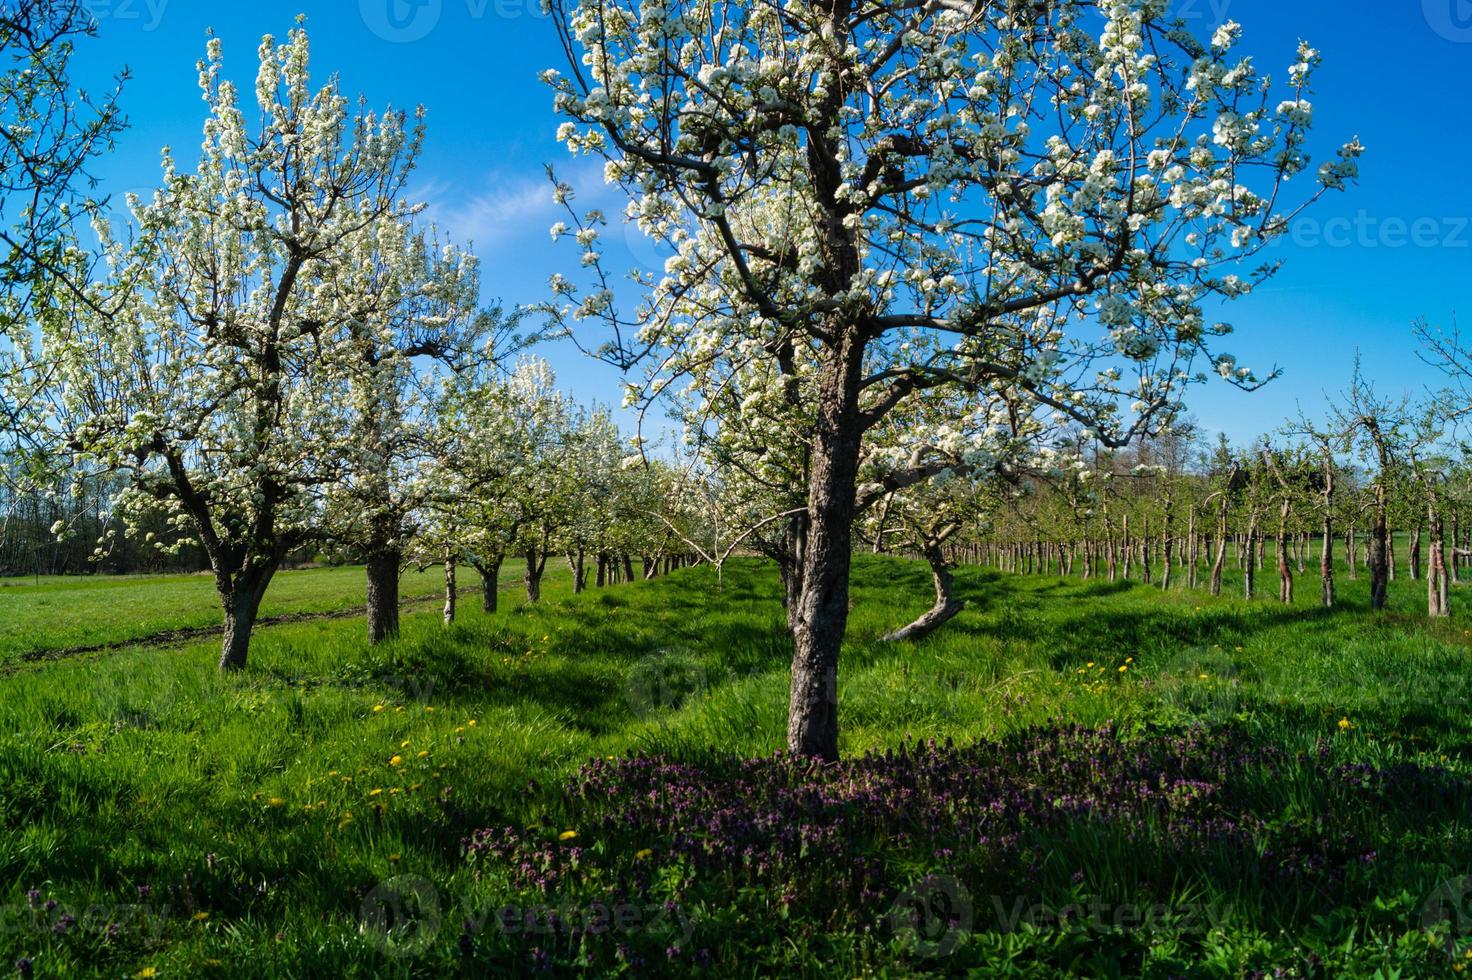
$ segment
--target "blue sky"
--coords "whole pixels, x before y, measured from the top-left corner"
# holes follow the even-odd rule
[[[1358,349],[1370,375],[1388,392],[1417,391],[1437,378],[1417,357],[1410,324],[1419,317],[1449,327],[1458,311],[1472,333],[1472,23],[1472,0],[1172,0],[1171,9],[1207,35],[1228,18],[1245,25],[1245,47],[1264,69],[1281,75],[1303,37],[1325,56],[1316,84],[1316,131],[1326,147],[1358,134],[1367,147],[1359,186],[1327,198],[1279,251],[1287,264],[1276,280],[1224,313],[1238,329],[1230,349],[1255,370],[1283,367],[1285,378],[1250,396],[1218,383],[1194,390],[1189,404],[1204,427],[1242,441],[1275,427],[1300,404],[1316,415],[1326,393],[1343,389]],[[198,143],[204,112],[194,68],[211,27],[224,43],[227,72],[247,83],[254,79],[256,46],[262,33],[286,34],[298,12],[308,15],[315,74],[340,73],[346,92],[364,94],[372,105],[427,106],[429,134],[417,186],[437,220],[460,240],[473,239],[483,263],[487,295],[512,304],[542,300],[548,275],[577,261],[567,243],[554,247],[546,230],[556,218],[543,168],[550,162],[579,188],[581,202],[616,200],[601,188],[600,167],[570,159],[552,138],[557,124],[538,71],[563,65],[555,37],[536,0],[257,0],[245,5],[193,0],[88,0],[101,34],[79,52],[80,74],[94,86],[124,64],[133,72],[123,99],[132,127],[97,170],[103,193],[141,192],[157,185],[159,148],[169,143],[184,162]],[[618,401],[617,374],[562,345],[544,350],[565,385],[582,400]],[[663,262],[633,236],[626,236],[633,259]]]

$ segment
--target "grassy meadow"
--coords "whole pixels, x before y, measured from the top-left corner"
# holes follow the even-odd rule
[[[708,567],[572,596],[565,573],[551,576],[538,607],[509,591],[495,616],[465,600],[459,622],[445,629],[432,605],[413,607],[398,641],[370,649],[360,617],[305,620],[260,629],[246,671],[222,678],[213,639],[115,649],[24,664],[23,653],[116,643],[215,621],[208,578],[20,581],[0,588],[0,953],[24,975],[117,977],[607,975],[816,976],[1455,976],[1472,960],[1472,920],[1461,913],[1472,870],[1472,608],[1458,591],[1451,621],[1427,623],[1421,583],[1395,581],[1391,612],[1369,614],[1365,581],[1340,580],[1343,609],[1319,611],[1313,571],[1300,579],[1296,606],[1142,585],[958,570],[967,611],[926,642],[896,647],[876,640],[929,605],[929,573],[923,564],[863,556],[855,566],[853,610],[839,685],[844,763],[828,772],[782,759],[789,657],[776,570],[754,559],[732,562],[719,592]],[[361,569],[286,572],[272,587],[265,614],[339,611],[361,601]],[[407,575],[406,595],[431,594],[439,579]],[[1259,590],[1277,588],[1270,562]]]
[[[116,646],[156,638],[161,634],[217,628],[221,618],[219,598],[210,574],[181,575],[0,578],[0,667],[19,659],[36,659],[73,650]],[[361,607],[364,601],[364,571],[359,567],[324,567],[278,573],[261,607],[261,617],[293,617],[341,613]],[[401,598],[410,601],[439,597],[444,584],[438,566],[423,571],[407,570],[401,578]],[[503,588],[521,579],[525,565],[512,559],[500,571]]]

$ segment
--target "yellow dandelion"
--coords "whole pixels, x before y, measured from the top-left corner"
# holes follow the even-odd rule
[[[1125,673],[1128,669],[1128,664],[1122,665],[1118,668],[1118,673]]]
[[[1086,667],[1091,668],[1095,667],[1096,666],[1095,662],[1090,662],[1086,663]]]
[[[477,725],[477,719],[470,719],[466,722],[468,726],[473,727]]]
[[[422,759],[427,758],[429,754],[428,750],[422,750],[417,754],[417,758]]]
[[[559,836],[559,841],[566,841],[574,839],[578,836],[577,832],[574,830],[569,830],[562,832]]]
[[[1208,679],[1209,675],[1205,673],[1198,674],[1198,679],[1204,680]]]
[[[201,922],[206,921],[209,917],[209,912],[201,911],[196,913],[192,916],[192,920],[196,922]]]
[[[368,795],[371,797],[375,797],[381,795],[383,791],[381,788],[374,788],[370,790]]]
[[[1338,723],[1338,727],[1341,731],[1345,731],[1354,726],[1347,717],[1342,717]]]
[[[396,754],[389,760],[389,764],[396,767],[402,764],[402,756]]]
[[[146,966],[132,975],[139,980],[145,980],[157,976],[157,968],[152,966]]]
[[[431,705],[427,705],[424,710],[427,712],[435,712],[435,707]]]
[[[647,848],[639,851],[635,854],[636,860],[645,860],[653,854],[653,850]]]
[[[271,797],[267,804],[272,807],[279,807],[285,804],[286,801],[282,798],[278,797]]]
[[[402,706],[398,706],[394,709],[396,713],[401,713],[405,710]]]
[[[382,704],[377,704],[371,709],[375,713],[379,713],[385,710],[386,705]]]
[[[401,742],[400,748],[404,748],[408,747],[411,743],[412,739],[406,739]]]

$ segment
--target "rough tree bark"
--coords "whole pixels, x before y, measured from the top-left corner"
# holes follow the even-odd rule
[[[1382,470],[1381,479],[1377,486],[1371,533],[1369,561],[1370,569],[1370,597],[1372,610],[1382,610],[1386,607],[1388,584],[1390,576],[1389,565],[1390,557],[1387,520],[1387,492],[1384,482],[1387,476]]]
[[[498,611],[499,588],[499,573],[504,557],[498,554],[488,559],[477,561],[474,565],[481,581],[482,597],[482,610],[487,613],[494,613]]]
[[[525,553],[526,569],[524,578],[528,602],[534,604],[539,602],[541,598],[541,584],[545,569],[546,555],[545,549],[530,546]]]
[[[840,328],[835,337],[837,348],[830,353],[819,382],[818,408],[812,441],[807,530],[800,585],[794,615],[794,648],[787,734],[789,752],[830,762],[838,759],[837,676],[839,653],[846,627],[856,488],[863,425],[858,403],[865,346],[855,330]]]
[[[927,636],[961,612],[966,603],[955,598],[953,588],[954,582],[950,567],[943,550],[944,540],[955,532],[951,529],[937,536],[926,535],[920,543],[923,555],[931,567],[936,598],[935,603],[929,610],[910,624],[883,637],[883,642],[917,641]]]
[[[445,599],[442,616],[445,626],[452,625],[456,617],[457,595],[456,566],[456,559],[453,553],[448,553],[444,560],[444,583]]]
[[[1249,600],[1254,599],[1255,589],[1255,577],[1258,566],[1255,544],[1260,531],[1258,527],[1259,519],[1257,510],[1254,506],[1249,512],[1248,525],[1245,543],[1245,559],[1243,563],[1244,585],[1244,597]]]
[[[1450,615],[1449,606],[1447,564],[1442,515],[1433,496],[1428,502],[1428,514],[1429,548],[1427,576],[1428,616],[1435,618],[1444,618]]]
[[[1219,505],[1218,513],[1216,541],[1216,553],[1211,572],[1209,593],[1213,596],[1221,595],[1223,573],[1227,558],[1227,534],[1228,500],[1224,490]]]
[[[585,591],[586,583],[585,550],[580,544],[574,551],[568,554],[567,558],[573,582],[573,594],[580,594]]]
[[[366,564],[367,586],[366,611],[369,642],[375,645],[397,635],[400,629],[400,616],[399,578],[402,565],[402,554],[398,548],[384,547],[369,553]]]
[[[1197,533],[1197,512],[1194,504],[1189,509],[1188,514],[1187,565],[1188,587],[1194,590],[1198,585],[1199,572],[1198,567],[1198,551],[1199,543]]]
[[[259,564],[247,563],[245,568],[233,575],[216,572],[216,585],[222,601],[224,616],[222,650],[219,666],[222,671],[235,671],[243,668],[247,662],[250,639],[264,594],[279,564],[279,560],[269,561]]]
[[[1286,605],[1292,605],[1294,597],[1294,581],[1289,552],[1290,540],[1288,522],[1291,512],[1291,499],[1285,495],[1282,499],[1280,507],[1280,523],[1276,550],[1277,568],[1280,580],[1280,601]]]

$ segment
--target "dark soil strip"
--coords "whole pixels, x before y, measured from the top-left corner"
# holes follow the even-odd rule
[[[130,640],[64,648],[27,651],[17,657],[19,663],[36,663],[54,661],[142,646],[172,646],[220,635],[221,625],[214,625],[173,629]],[[305,622],[347,619],[365,616],[365,608],[361,605],[337,610],[283,614],[257,618],[256,628]],[[400,608],[404,609],[442,601],[442,593],[400,599]],[[483,590],[478,586],[467,586],[459,590],[460,595],[479,595]],[[497,591],[504,592],[513,591],[519,587],[516,582],[500,584]],[[11,664],[11,670],[0,669],[0,673],[13,672],[15,664]]]

